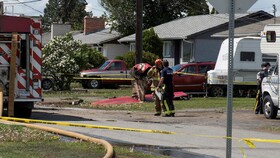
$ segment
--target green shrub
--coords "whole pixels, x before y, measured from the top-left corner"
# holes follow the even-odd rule
[[[128,69],[129,68],[130,68],[134,66],[135,64],[135,52],[128,52],[120,56],[117,56],[115,59],[123,60],[126,64]],[[152,53],[148,52],[143,52],[143,56],[142,61],[143,62],[147,63],[151,65],[154,65],[154,61],[158,58],[159,58],[158,56]]]
[[[75,57],[74,57],[76,62],[79,66],[79,71],[89,69],[91,68],[100,66],[105,61],[105,57],[100,53],[102,52],[95,51],[97,50],[91,48],[85,44],[83,44],[82,46],[81,44],[81,48],[76,54],[75,52]]]
[[[145,30],[143,33],[143,49],[144,51],[153,53],[157,55],[161,58],[163,57],[163,53],[162,55],[163,49],[163,43],[162,41],[155,32],[153,28],[152,28]]]

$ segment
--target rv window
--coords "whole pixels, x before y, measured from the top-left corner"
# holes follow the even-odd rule
[[[267,31],[266,36],[267,43],[268,42],[275,42],[276,40],[276,32],[274,31]]]
[[[240,52],[240,61],[255,61],[255,52]]]

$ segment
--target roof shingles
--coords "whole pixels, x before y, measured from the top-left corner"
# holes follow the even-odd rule
[[[108,41],[114,40],[120,37],[121,37],[120,33],[119,33],[115,31],[110,31],[110,28],[107,28],[103,30],[98,32],[93,33],[86,35],[85,35],[82,33],[75,35],[72,37],[76,40],[80,40],[82,43],[87,44],[100,44],[104,43]]]
[[[228,14],[213,14],[209,15],[206,15],[190,16],[174,20],[154,27],[155,32],[158,34],[159,38],[164,39],[162,40],[173,39],[184,39],[188,36],[207,30],[220,25],[225,24],[228,22]],[[122,38],[117,41],[121,42],[130,42],[135,41],[135,34],[134,34]],[[249,14],[236,14],[235,16],[236,20],[238,18],[240,18],[245,16]]]

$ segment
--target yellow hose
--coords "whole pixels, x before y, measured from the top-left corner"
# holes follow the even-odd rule
[[[106,150],[106,153],[104,157],[102,158],[111,158],[115,155],[114,154],[113,148],[111,144],[104,140],[91,137],[86,136],[81,134],[76,133],[51,127],[42,126],[33,124],[20,123],[16,123],[14,122],[1,120],[1,122],[11,124],[18,124],[26,126],[26,127],[38,129],[63,135],[79,139],[86,141],[92,142],[98,144],[100,144],[104,146]]]

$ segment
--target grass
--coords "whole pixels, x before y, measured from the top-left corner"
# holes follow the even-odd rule
[[[44,91],[43,93],[43,97],[66,97],[70,98],[85,97],[98,97],[107,98],[125,96],[130,96],[131,94],[131,90],[129,86],[124,86],[117,89],[110,89],[106,88],[100,89],[91,89],[83,90],[79,88],[78,90],[77,88],[70,90],[72,91]]]
[[[264,131],[267,132],[279,134],[280,132],[280,127],[272,126],[269,126],[265,127],[259,128],[260,131]]]
[[[43,93],[44,98],[51,97],[66,97],[67,100],[74,99],[78,100],[81,97],[98,97],[101,99],[116,97],[127,96],[131,95],[131,86],[122,86],[117,89],[89,89],[85,91],[67,91],[57,92],[51,91]],[[174,100],[174,104],[177,110],[193,109],[210,108],[218,108],[227,109],[227,97],[210,97],[206,98],[202,97],[194,97],[189,100]],[[125,104],[117,105],[101,106],[103,105],[92,107],[89,102],[86,102],[80,105],[81,106],[87,108],[103,109],[108,110],[119,110],[142,111],[153,111],[154,107],[154,102],[145,102],[142,104],[137,103],[135,104]],[[233,109],[236,110],[253,109],[255,104],[255,98],[233,98]],[[66,104],[63,106],[69,106],[73,107],[72,105]],[[76,86],[77,89],[77,85]]]
[[[33,158],[57,158],[55,157],[64,158],[84,158],[89,157],[100,158],[105,155],[105,150],[103,146],[88,142],[79,141],[79,140],[61,141],[60,136],[56,135],[46,132],[38,130],[27,128],[23,126],[15,125],[8,125],[0,124],[0,157],[11,158],[20,158],[24,157]],[[118,158],[154,158],[157,156],[150,155],[136,151],[132,151],[127,148],[122,147],[114,146],[114,150]],[[158,158],[165,158],[163,156]]]
[[[189,100],[175,100],[174,103],[176,110],[199,109],[208,109],[215,108],[226,109],[227,107],[227,98],[201,98],[195,97],[197,98],[192,98]],[[137,103],[135,104],[130,104],[112,105],[106,106],[98,105],[92,108],[100,109],[111,110],[122,110],[137,111],[141,111],[150,112],[154,110],[154,103],[152,102],[145,102],[142,104]],[[233,109],[236,110],[245,110],[252,109],[254,108],[255,100],[254,98],[233,98]],[[89,104],[88,107],[90,107]],[[83,105],[86,106],[88,105]]]

